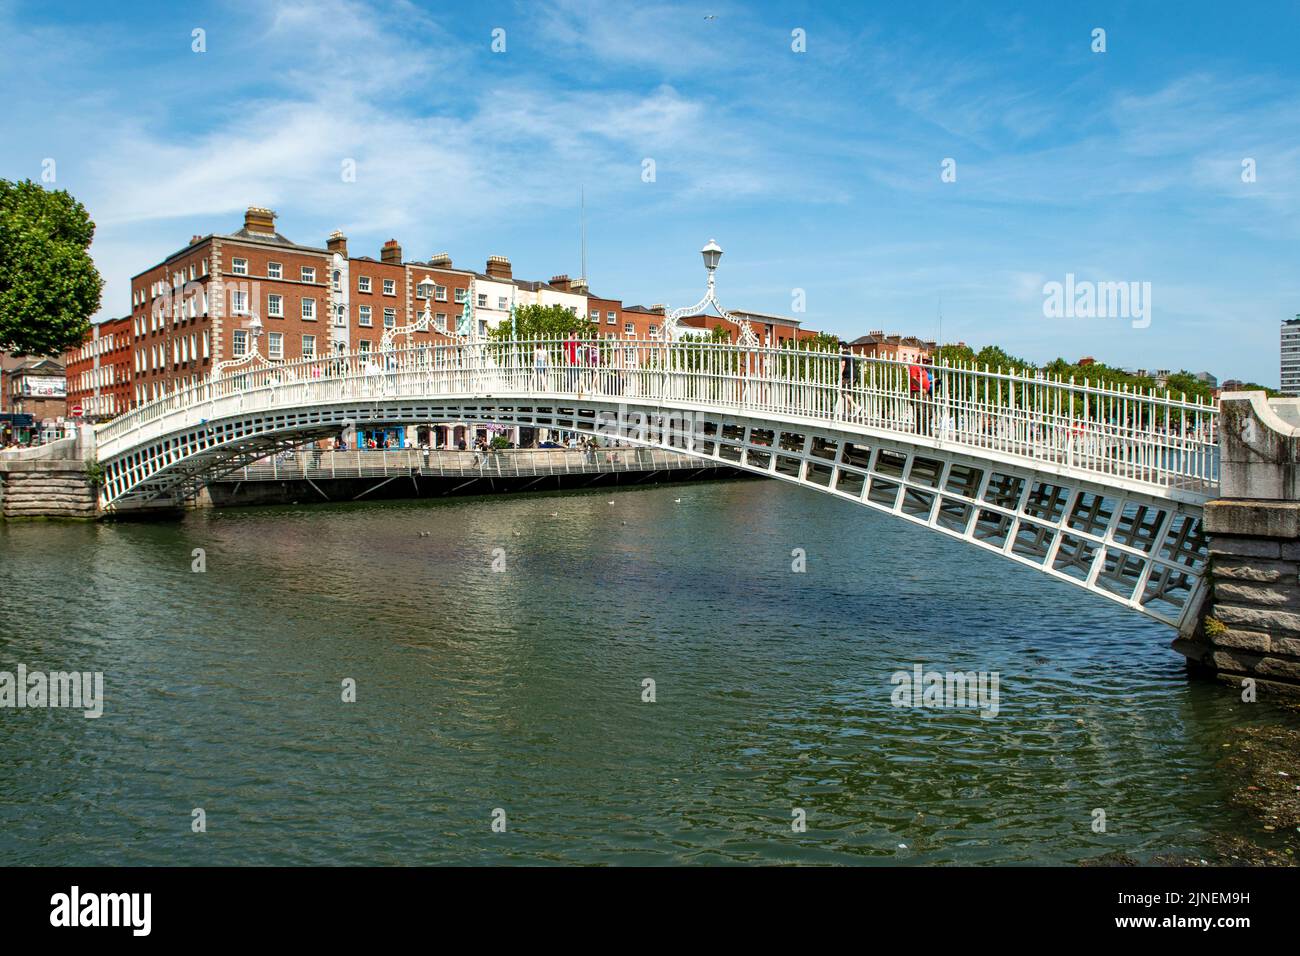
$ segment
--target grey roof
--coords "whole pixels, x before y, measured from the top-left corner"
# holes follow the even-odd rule
[[[318,253],[329,253],[328,248],[306,246],[293,242],[277,232],[272,234],[251,231],[246,228],[242,228],[234,233],[221,235],[221,238],[255,242],[263,244],[276,245]]]

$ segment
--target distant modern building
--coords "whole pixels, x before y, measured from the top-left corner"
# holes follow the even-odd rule
[[[1300,396],[1300,313],[1293,319],[1284,321],[1281,328],[1280,339],[1280,366],[1281,378],[1280,389],[1283,394],[1291,396]]]
[[[1212,390],[1218,388],[1218,380],[1216,376],[1207,371],[1202,371],[1195,374],[1195,378],[1199,381],[1209,386]]]

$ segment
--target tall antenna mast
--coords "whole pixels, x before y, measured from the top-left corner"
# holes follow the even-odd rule
[[[942,297],[940,294],[938,301],[938,344],[941,349],[944,344],[942,328],[943,315],[942,310]]]
[[[587,282],[586,243],[585,220],[585,187],[580,185],[580,275],[583,280]]]

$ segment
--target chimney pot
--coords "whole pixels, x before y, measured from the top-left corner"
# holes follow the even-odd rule
[[[451,268],[452,264],[451,256],[446,252],[439,252],[431,256],[429,263],[432,266],[438,266],[447,268]]]
[[[346,258],[347,256],[347,240],[344,234],[340,230],[336,230],[327,238],[327,248],[332,252],[337,253]]]
[[[244,227],[249,232],[271,235],[275,233],[274,221],[277,213],[267,208],[263,207],[249,206],[246,211]]]
[[[510,261],[506,256],[488,256],[485,272],[489,277],[508,280],[512,278],[512,267]]]

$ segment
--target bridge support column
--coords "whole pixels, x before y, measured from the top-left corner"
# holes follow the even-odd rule
[[[1174,646],[1187,656],[1192,667],[1235,685],[1252,678],[1258,692],[1300,697],[1300,399],[1266,399],[1263,393],[1227,393],[1221,398],[1220,447],[1221,498],[1207,503],[1204,524],[1211,559],[1207,579],[1209,590],[1193,632],[1178,639]]]

